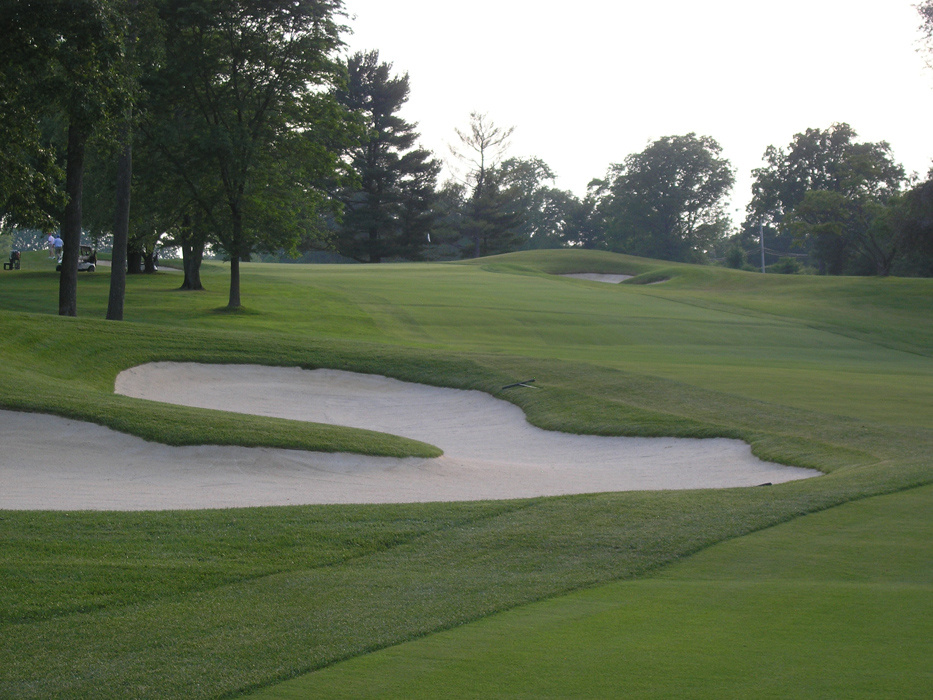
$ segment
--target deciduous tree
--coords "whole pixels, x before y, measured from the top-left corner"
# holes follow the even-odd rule
[[[504,196],[502,174],[498,169],[510,144],[509,139],[515,127],[504,128],[498,126],[483,113],[473,112],[470,116],[469,130],[455,130],[460,142],[459,147],[451,147],[452,155],[465,166],[466,171],[462,181],[470,191],[461,222],[463,234],[471,241],[473,257],[506,250],[518,238],[522,212],[516,212],[512,203]]]
[[[764,157],[767,165],[754,171],[753,196],[748,208],[747,224],[766,223],[783,233],[791,233],[802,249],[808,251],[822,272],[839,275],[860,258],[868,260],[878,274],[887,274],[898,252],[896,240],[880,218],[884,208],[899,191],[904,179],[904,169],[893,161],[888,143],[856,143],[857,134],[848,124],[841,123],[824,130],[812,128],[797,134],[785,150],[769,146]]]
[[[337,107],[332,93],[341,76],[336,51],[340,47],[339,0],[166,0],[161,14],[166,36],[165,61],[153,85],[154,112],[149,135],[161,148],[210,224],[215,241],[225,252],[231,264],[229,308],[240,308],[240,263],[254,251],[294,247],[296,241],[313,230],[316,213],[327,198],[320,178],[338,169],[339,149],[334,142],[341,132],[344,111]],[[193,177],[184,175],[193,163]]]
[[[915,185],[895,200],[889,210],[889,219],[895,235],[899,239],[901,254],[894,264],[892,273],[902,275],[933,277],[933,169],[925,181]]]
[[[499,166],[498,171],[506,193],[515,198],[511,208],[522,214],[517,233],[519,245],[524,248],[536,249],[564,247],[570,221],[579,203],[572,193],[558,189],[553,186],[555,175],[549,166],[539,158],[508,158]]]
[[[724,210],[724,200],[732,188],[734,177],[729,161],[721,157],[721,146],[711,137],[692,134],[665,137],[653,142],[642,152],[628,156],[623,163],[612,166],[602,188],[603,195],[598,208],[605,227],[603,245],[610,250],[660,259],[697,262],[703,260],[708,249],[725,235],[729,222]]]
[[[61,116],[67,132],[65,152],[65,203],[60,215],[61,236],[64,244],[59,290],[59,315],[77,315],[77,265],[81,238],[84,159],[87,142],[96,127],[119,114],[125,102],[124,61],[125,20],[116,3],[105,0],[9,0],[0,7],[0,88],[14,115],[30,116],[33,121],[50,114]],[[37,213],[43,201],[54,199],[55,189],[46,181],[57,174],[47,169],[48,153],[32,128],[22,127],[10,135],[24,137],[25,141],[11,150],[4,149],[11,161],[13,177],[23,186],[38,186],[38,199],[19,196],[20,211]]]

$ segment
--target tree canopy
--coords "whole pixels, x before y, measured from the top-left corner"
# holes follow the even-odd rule
[[[928,65],[933,66],[933,0],[922,0],[916,7],[921,19],[920,30],[922,38],[922,46],[921,51],[925,53]]]
[[[77,268],[82,226],[82,195],[85,147],[95,128],[120,114],[126,99],[124,61],[125,17],[117,3],[104,0],[12,0],[0,6],[0,93],[4,94],[4,116],[0,121],[4,137],[22,140],[3,148],[5,164],[11,168],[8,175],[0,176],[0,192],[5,206],[20,220],[48,227],[52,220],[59,220],[64,243],[59,290],[59,314],[73,316],[77,314]],[[18,120],[36,121],[44,118],[58,122],[67,134],[64,184],[60,180],[61,170],[53,166],[50,141],[44,139],[40,131]],[[46,209],[64,201],[61,212]]]
[[[460,180],[466,188],[465,207],[460,220],[461,234],[472,243],[472,257],[506,251],[520,240],[519,231],[523,213],[514,209],[514,199],[507,191],[507,184],[499,167],[510,145],[510,138],[516,127],[499,127],[485,114],[472,111],[468,130],[454,129],[460,141],[459,146],[451,146],[452,155],[465,167],[465,174]]]
[[[166,0],[160,9],[166,44],[165,61],[152,83],[151,135],[186,186],[191,199],[210,223],[214,242],[224,250],[231,264],[229,308],[240,307],[239,263],[254,251],[290,247],[316,228],[315,215],[327,198],[321,180],[337,171],[339,152],[331,147],[343,132],[344,112],[334,103],[333,90],[341,76],[336,50],[342,45],[337,15],[343,4],[336,0]]]
[[[755,222],[768,222],[779,230],[790,232],[802,251],[807,250],[822,271],[832,274],[859,270],[850,266],[863,259],[880,274],[888,274],[899,247],[882,215],[884,209],[899,192],[905,177],[903,167],[894,162],[889,143],[856,142],[856,131],[849,124],[839,123],[827,129],[810,128],[796,135],[784,150],[770,145],[763,155],[767,165],[754,171],[753,196],[748,208],[748,220]]]
[[[709,248],[726,234],[729,223],[724,202],[735,181],[730,162],[721,156],[721,147],[713,138],[690,133],[686,135],[664,137],[652,143],[642,152],[628,156],[623,162],[612,166],[606,179],[598,185],[600,196],[598,214],[605,228],[604,247],[614,251],[668,260],[697,262],[704,259]]]
[[[836,274],[930,274],[929,181],[908,180],[886,142],[862,142],[846,122],[796,133],[786,147],[767,146],[763,166],[753,171],[752,198],[740,230],[727,239],[731,224],[725,208],[735,175],[717,140],[694,133],[664,137],[610,165],[604,177],[593,180],[582,199],[556,186],[557,176],[540,157],[509,154],[514,127],[500,127],[485,113],[473,111],[451,150],[450,179],[438,186],[442,162],[419,144],[418,126],[401,116],[411,90],[409,75],[380,60],[377,50],[344,55],[342,0],[8,0],[0,5],[0,224],[61,231],[66,246],[59,285],[59,313],[76,314],[77,255],[83,229],[95,239],[114,240],[109,318],[121,318],[126,270],[136,272],[160,242],[182,249],[185,289],[199,289],[201,257],[217,254],[231,263],[229,309],[240,307],[240,263],[260,253],[295,258],[302,252],[329,247],[356,261],[449,259],[544,247],[578,246],[686,262],[722,261],[745,268],[751,247],[767,236],[767,253],[796,257],[782,267]],[[933,0],[918,3],[922,54],[933,56]]]

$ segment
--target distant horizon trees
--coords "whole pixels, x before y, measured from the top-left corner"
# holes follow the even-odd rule
[[[826,129],[809,129],[797,134],[786,148],[768,147],[763,158],[767,164],[753,172],[752,198],[748,206],[746,222],[740,238],[755,238],[766,225],[772,248],[779,247],[786,254],[803,255],[821,274],[868,274],[887,275],[898,269],[898,262],[914,244],[893,212],[902,198],[907,180],[903,167],[892,159],[890,146],[885,142],[858,142],[855,130],[847,123],[837,123]]]
[[[514,127],[500,127],[486,113],[472,112],[466,128],[458,128],[445,181],[440,157],[420,145],[418,126],[402,116],[410,93],[409,75],[380,60],[378,50],[342,55],[341,0],[50,0],[46,3],[10,0],[0,8],[0,223],[64,232],[67,262],[60,277],[60,314],[76,314],[76,254],[83,226],[97,237],[119,230],[122,215],[127,223],[124,246],[131,271],[161,243],[182,249],[185,290],[202,289],[199,269],[206,250],[231,262],[229,309],[240,307],[239,264],[261,253],[285,257],[325,249],[359,262],[456,259],[536,248],[582,247],[684,262],[716,262],[745,268],[764,231],[769,253],[794,258],[781,269],[836,274],[933,275],[933,237],[930,220],[931,177],[908,179],[886,142],[861,142],[848,123],[804,129],[784,147],[766,146],[762,167],[753,170],[752,196],[744,221],[735,230],[724,206],[736,176],[714,137],[692,133],[664,136],[611,164],[582,197],[556,187],[556,173],[540,158],[508,153]],[[129,185],[128,163],[117,168],[117,157],[132,153],[132,207],[116,217],[116,173]],[[933,56],[933,0],[917,5],[925,55]]]
[[[712,137],[691,134],[664,137],[653,142],[642,152],[630,155],[621,163],[611,166],[606,178],[597,184],[597,203],[594,211],[602,228],[602,235],[595,246],[616,252],[682,262],[703,262],[711,248],[726,235],[730,223],[725,211],[725,200],[735,181],[730,162],[721,156],[722,148]]]

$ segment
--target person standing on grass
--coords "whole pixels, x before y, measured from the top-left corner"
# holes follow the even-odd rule
[[[59,236],[55,236],[53,240],[54,253],[56,258],[59,263],[62,261],[63,241]]]
[[[50,233],[47,238],[47,242],[49,253],[49,258],[55,257],[54,248],[55,237]]]

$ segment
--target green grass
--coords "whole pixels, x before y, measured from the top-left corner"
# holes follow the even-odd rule
[[[7,381],[0,383],[0,407],[86,419],[162,442],[264,444],[382,454],[429,454],[434,448],[393,436],[169,406],[112,395],[113,381],[120,370],[148,361],[173,360],[341,368],[454,387],[480,389],[516,401],[537,425],[568,431],[639,435],[727,436],[745,439],[761,457],[821,469],[825,477],[762,489],[604,494],[508,502],[382,506],[272,508],[176,513],[0,513],[0,697],[224,697],[262,688],[351,659],[448,629],[471,640],[464,668],[475,661],[494,679],[511,665],[495,661],[503,637],[512,641],[560,619],[563,595],[575,590],[605,611],[603,626],[576,625],[571,660],[613,649],[633,658],[608,676],[551,666],[530,651],[522,663],[563,697],[592,677],[589,696],[603,694],[598,683],[631,688],[709,664],[689,688],[695,696],[738,696],[751,662],[740,654],[722,654],[718,666],[693,655],[705,628],[745,629],[749,650],[786,654],[788,673],[768,676],[772,694],[872,697],[890,675],[915,673],[930,615],[920,614],[880,664],[846,669],[824,654],[808,665],[797,660],[820,636],[782,627],[782,614],[801,587],[814,591],[798,619],[815,618],[831,639],[846,639],[905,618],[901,600],[872,581],[820,581],[825,564],[810,557],[816,533],[832,533],[837,525],[820,519],[869,503],[867,497],[900,492],[928,515],[933,447],[933,285],[931,281],[767,276],[574,251],[509,255],[466,264],[359,266],[243,265],[244,313],[225,314],[227,269],[219,263],[204,267],[205,293],[180,292],[177,272],[128,278],[126,322],[103,322],[109,278],[103,271],[79,277],[78,319],[57,318],[57,275],[27,254],[23,270],[0,276],[0,355]],[[929,601],[930,568],[853,534],[836,571],[862,561],[871,572],[897,568],[906,600]],[[753,562],[769,559],[742,546],[777,531],[785,561],[802,561],[792,581],[762,578]],[[877,527],[915,552],[930,540],[909,540],[917,524],[892,504],[873,515]],[[719,550],[735,578],[670,577]],[[555,272],[633,273],[637,277],[619,286],[559,278]],[[684,638],[664,664],[648,669],[646,650],[668,637]],[[475,677],[464,671],[461,680],[440,675],[447,696],[471,696]],[[619,602],[633,599],[658,615],[624,618]],[[501,385],[533,376],[540,392],[502,392]],[[523,621],[501,623],[493,614],[511,610]],[[871,613],[862,621],[847,611],[855,602]],[[713,648],[724,651],[736,640],[724,632]],[[520,681],[502,680],[510,695],[521,697]],[[417,670],[402,661],[397,679]],[[774,602],[756,609],[759,595]]]
[[[516,609],[467,626],[357,658],[255,694],[255,698],[429,698],[447,696],[482,698],[616,697],[623,698],[699,697],[811,698],[870,697],[926,698],[933,683],[933,560],[928,549],[933,537],[933,488],[929,487],[858,501],[718,545],[660,570],[653,577],[610,584]]]

